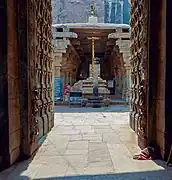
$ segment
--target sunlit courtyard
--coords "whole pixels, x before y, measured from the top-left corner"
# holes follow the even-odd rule
[[[164,162],[159,161],[155,162],[149,160],[143,161],[133,160],[133,155],[140,152],[137,142],[136,134],[129,128],[129,107],[127,106],[118,105],[107,108],[86,108],[72,107],[70,108],[65,106],[55,107],[55,126],[45,139],[42,145],[36,154],[33,159],[17,164],[0,174],[0,179],[8,179],[12,180],[27,179],[65,179],[82,180],[101,179],[106,180],[111,179],[118,180],[122,179],[141,180],[156,180],[161,179],[168,180],[172,180],[172,172],[170,169],[166,168]]]

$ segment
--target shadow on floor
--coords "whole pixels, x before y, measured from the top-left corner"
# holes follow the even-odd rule
[[[136,172],[123,173],[111,174],[93,175],[74,176],[58,177],[52,177],[38,178],[34,180],[172,180],[172,171],[168,171],[167,169],[165,170],[150,171]],[[25,176],[21,176],[17,179],[20,180],[20,179],[25,180],[25,179],[27,180],[30,178]]]
[[[116,106],[103,107],[99,108],[95,108],[87,107],[89,108],[84,107],[72,106],[73,107],[65,106],[55,106],[54,108],[54,112],[57,113],[88,113],[86,112],[90,113],[101,112],[107,112],[105,113],[112,112],[120,112],[120,113],[124,112],[128,112],[130,111],[130,107],[126,105],[114,105]]]

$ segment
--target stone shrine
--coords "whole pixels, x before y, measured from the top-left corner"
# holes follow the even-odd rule
[[[91,96],[93,93],[93,81],[94,77],[93,79],[91,68],[92,70],[92,65],[90,65],[89,70],[90,74],[89,72],[89,77],[87,79],[83,80],[81,80],[75,83],[72,88],[72,91],[78,91],[82,92],[83,96],[83,99],[87,100],[89,96]],[[100,76],[100,64],[96,59],[94,66],[95,71],[94,71],[97,81],[97,83],[99,95],[103,97],[103,99],[107,99],[110,93],[108,89],[107,88],[107,84],[106,80],[103,80]]]

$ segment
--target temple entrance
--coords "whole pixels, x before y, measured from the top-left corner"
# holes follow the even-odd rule
[[[52,38],[51,31],[51,1],[26,1],[20,0],[16,1],[12,0],[11,2],[0,1],[0,17],[3,25],[1,29],[0,42],[0,82],[0,111],[1,124],[0,129],[1,136],[0,141],[1,148],[0,151],[0,169],[3,165],[6,167],[21,159],[31,157],[41,144],[45,145],[43,151],[44,151],[51,141],[43,143],[48,133],[54,125],[53,104],[53,69],[55,79],[63,85],[70,83],[73,87],[77,82],[84,80],[85,96],[92,91],[93,78],[92,71],[91,43],[92,37],[94,37],[95,49],[95,67],[98,79],[97,84],[105,95],[118,95],[127,102],[131,101],[130,126],[137,133],[130,136],[137,136],[138,143],[141,148],[147,147],[154,140],[159,147],[163,157],[168,156],[171,143],[171,138],[170,127],[171,129],[169,99],[171,86],[166,83],[170,81],[170,60],[165,61],[166,57],[164,36],[166,36],[166,24],[166,1],[162,2],[158,1],[157,6],[147,0],[137,1],[132,1],[131,6],[131,32],[129,26],[125,25],[120,26],[116,25],[94,24],[96,23],[88,24],[83,28],[83,24],[77,24],[54,25],[53,45],[55,45],[53,56],[51,42]],[[70,113],[63,120],[64,114],[63,113],[56,117],[64,128],[54,132],[59,138],[56,145],[63,144],[63,139],[64,131],[70,133],[67,141],[74,141],[84,139],[85,125],[96,126],[93,120],[89,125],[87,116],[81,115],[86,121],[78,121],[82,127],[75,128],[73,124],[80,115],[74,113],[74,119],[70,121]],[[90,120],[93,116],[98,124],[94,129],[98,132],[111,132],[111,139],[120,139],[113,135],[115,132],[111,126],[116,123],[112,114],[108,115],[109,108],[106,113],[98,112],[101,117],[89,115]],[[87,141],[100,141],[97,143],[103,143],[101,138],[94,134],[90,128],[86,130],[92,135],[85,137]],[[106,154],[105,159],[110,157],[107,149],[104,145],[100,145],[102,149],[102,154]],[[99,153],[99,146],[94,142],[90,146],[90,153],[96,149]],[[73,151],[76,144],[72,142],[71,149],[67,153],[78,153],[78,151]],[[69,139],[73,131],[73,127],[79,136],[73,136],[74,140]],[[81,142],[77,147],[84,146],[86,148],[87,144]],[[130,36],[131,38],[131,57],[129,52]],[[120,137],[124,139],[123,133],[128,133],[120,131]],[[111,159],[107,162],[111,164],[111,170],[113,171]],[[167,58],[170,59],[170,53],[167,51]],[[105,134],[106,143],[110,140]],[[54,151],[50,151],[51,154],[56,153],[56,147]],[[54,142],[57,138],[53,134]],[[127,127],[122,125],[121,130]],[[114,147],[110,146],[111,151]],[[109,120],[109,124],[105,124]],[[101,124],[101,128],[97,126]]]

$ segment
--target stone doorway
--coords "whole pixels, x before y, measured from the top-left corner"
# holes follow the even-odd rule
[[[0,56],[3,60],[0,65],[0,80],[1,114],[0,118],[2,119],[0,129],[1,135],[0,144],[3,144],[4,148],[0,150],[0,164],[9,165],[16,161],[21,155],[30,156],[38,147],[43,137],[50,131],[53,126],[53,115],[52,110],[53,106],[52,97],[52,65],[53,61],[51,57],[51,1],[39,1],[34,0],[30,1],[17,0],[19,1],[12,0],[12,5],[8,2],[0,1],[0,16],[3,25],[1,29]],[[169,123],[170,116],[167,116],[169,109],[164,113],[165,106],[164,99],[160,99],[158,95],[162,93],[166,101],[166,107],[169,107],[169,100],[168,98],[171,87],[168,85],[165,92],[165,87],[158,84],[161,79],[163,86],[165,81],[170,81],[169,71],[171,70],[167,68],[167,79],[165,79],[164,73],[166,66],[171,67],[169,61],[165,64],[165,54],[163,50],[159,50],[159,46],[165,47],[164,37],[166,34],[163,22],[167,21],[163,18],[162,14],[166,14],[166,1],[163,2],[159,1],[157,7],[148,0],[142,0],[140,1],[132,1],[131,18],[131,36],[132,42],[131,46],[132,82],[132,110],[130,118],[131,127],[137,132],[140,147],[145,147],[154,139],[160,147],[162,154],[166,151],[169,151],[170,135],[168,125],[171,129],[171,123]],[[162,130],[158,123],[162,123],[165,127],[166,131]],[[15,89],[16,91],[11,92],[10,89]],[[168,132],[167,138],[163,136]],[[157,29],[161,29],[158,35]],[[168,59],[171,56],[168,51]],[[155,12],[159,14],[158,19]],[[158,118],[159,114],[162,119]],[[17,143],[13,144],[16,139]],[[155,70],[160,73],[155,73]]]
[[[30,157],[40,145],[42,140],[51,129],[53,126],[53,111],[52,88],[53,61],[51,54],[52,50],[51,41],[52,37],[51,32],[51,1],[41,1],[39,2],[35,0],[30,1],[24,0],[14,0],[10,1],[0,1],[0,18],[2,23],[0,49],[0,81],[1,85],[0,90],[0,96],[1,100],[0,105],[0,131],[1,135],[0,142],[1,147],[0,154],[0,168],[4,168],[12,164],[18,160],[21,160]]]
[[[170,14],[171,6],[170,1],[166,1],[166,19],[167,17],[166,26],[166,76],[165,93],[165,159],[168,159],[169,153],[171,148],[172,140],[172,130],[171,132],[172,127],[172,123],[171,118],[172,118],[171,107],[171,90],[172,86],[171,79],[171,74],[172,62],[169,60],[172,58],[171,55],[171,50],[170,46],[171,42],[170,43],[171,35],[171,27],[169,22],[171,21]]]

